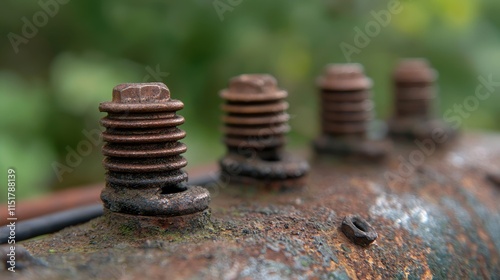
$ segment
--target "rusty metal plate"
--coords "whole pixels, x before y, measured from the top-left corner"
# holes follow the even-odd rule
[[[488,171],[496,171],[500,165],[500,135],[468,134],[445,150],[437,151],[429,143],[422,149],[411,143],[397,149],[386,162],[374,164],[310,157],[312,169],[304,189],[285,192],[273,192],[246,186],[227,186],[222,183],[207,186],[212,195],[211,222],[201,228],[187,225],[184,229],[173,228],[157,231],[142,227],[140,222],[119,223],[105,215],[86,224],[22,243],[38,262],[26,262],[25,268],[17,272],[18,279],[93,279],[323,279],[466,279],[473,278],[496,279],[500,278],[500,187],[486,178]],[[361,247],[351,242],[340,230],[343,218],[351,214],[366,218],[378,235],[377,241],[366,247]],[[11,272],[0,272],[2,277]]]

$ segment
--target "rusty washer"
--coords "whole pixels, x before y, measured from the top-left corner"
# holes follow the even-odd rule
[[[109,113],[100,122],[107,129],[102,135],[106,143],[101,151],[105,157],[103,164],[106,170],[106,186],[100,195],[106,209],[126,214],[150,216],[176,216],[197,213],[208,208],[210,197],[208,191],[202,187],[186,185],[187,175],[181,168],[187,165],[186,159],[180,155],[186,151],[186,145],[177,141],[185,137],[185,132],[176,127],[184,123],[184,118],[175,113],[184,106],[181,101],[170,99],[169,89],[162,83],[140,83],[136,84],[122,84],[113,88],[113,101],[101,103],[99,107],[100,111]]]
[[[444,133],[448,136],[452,137],[456,135],[456,131],[452,129],[443,122],[435,117],[435,112],[434,108],[437,97],[437,90],[435,86],[438,76],[437,71],[432,68],[426,59],[418,58],[401,60],[394,71],[394,89],[395,93],[394,102],[394,107],[395,111],[393,117],[388,122],[390,134],[394,136],[402,136],[411,139],[420,139],[431,138],[434,133]]]
[[[370,129],[370,124],[374,117],[374,105],[371,99],[372,80],[365,76],[363,66],[359,64],[331,64],[326,67],[323,75],[317,79],[317,83],[321,93],[321,119],[322,135],[314,141],[314,147],[319,154],[352,155],[371,158],[382,158],[386,156],[391,148],[391,143],[381,137],[375,139],[371,136]]]
[[[374,228],[370,225],[367,221],[360,217],[352,215],[348,215],[343,219],[341,227],[342,232],[353,242],[358,245],[363,246],[367,246],[372,243],[377,239],[378,235]]]
[[[303,184],[302,179],[309,169],[308,162],[294,157],[283,151],[286,140],[285,135],[289,130],[288,122],[289,116],[286,112],[288,105],[285,99],[289,93],[278,88],[276,79],[270,75],[262,74],[245,74],[231,79],[228,89],[223,90],[220,94],[225,103],[221,106],[225,114],[223,118],[224,126],[223,130],[224,136],[223,140],[229,152],[220,160],[221,176],[225,176],[231,182],[238,182],[251,184],[256,183],[278,188],[294,187]]]

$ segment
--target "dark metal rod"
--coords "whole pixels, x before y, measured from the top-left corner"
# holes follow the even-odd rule
[[[94,205],[76,208],[47,215],[15,223],[15,241],[17,242],[41,235],[58,231],[66,227],[86,222],[103,214],[103,208],[101,203]],[[8,225],[4,225],[0,230],[0,244],[7,243],[11,234],[11,229]]]

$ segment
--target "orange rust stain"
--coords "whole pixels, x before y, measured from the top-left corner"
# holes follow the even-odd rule
[[[427,267],[425,267],[425,271],[423,276],[422,277],[423,280],[432,280],[433,278],[433,276],[429,268]]]

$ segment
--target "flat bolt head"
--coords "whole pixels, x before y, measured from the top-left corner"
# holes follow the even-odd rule
[[[231,78],[228,89],[230,92],[241,93],[246,93],[261,94],[273,92],[277,90],[277,80],[273,76],[266,74],[246,74]]]
[[[362,65],[358,63],[349,63],[347,64],[333,64],[327,65],[327,66],[325,70],[325,74],[328,78],[333,79],[342,79],[342,80],[355,78],[364,77],[364,69]]]
[[[112,102],[119,103],[137,104],[138,103],[156,103],[168,101],[170,98],[170,92],[168,88],[165,84],[161,83],[127,83],[116,86],[113,90],[113,95]]]
[[[330,64],[325,67],[324,74],[318,79],[318,85],[326,89],[339,90],[359,90],[370,89],[372,85],[372,80],[365,76],[363,65],[356,63],[349,63],[345,64]]]
[[[438,74],[431,66],[428,60],[424,58],[408,58],[400,60],[400,61],[396,67],[394,74],[394,78],[396,82],[409,82],[432,83],[437,80]]]

